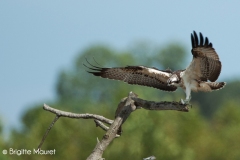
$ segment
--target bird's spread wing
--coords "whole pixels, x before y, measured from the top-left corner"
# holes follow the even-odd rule
[[[200,32],[200,40],[198,37],[195,31],[193,32],[195,33],[191,34],[192,48],[193,59],[190,65],[186,70],[186,72],[195,76],[194,78],[200,80],[205,81],[209,80],[213,82],[216,81],[221,71],[221,63],[219,59],[219,57],[215,50],[212,46],[212,42],[211,44],[206,36],[205,41],[203,36]]]
[[[174,86],[169,86],[167,85],[167,81],[171,74],[169,70],[164,71],[156,69],[157,68],[149,68],[142,66],[131,66],[123,67],[107,68],[103,68],[95,66],[94,66],[89,63],[92,67],[89,67],[85,65],[88,69],[92,70],[87,72],[91,73],[96,76],[102,76],[100,77],[111,79],[123,81],[129,84],[133,84],[147,86],[156,88],[161,90],[168,91],[174,91],[178,88]]]

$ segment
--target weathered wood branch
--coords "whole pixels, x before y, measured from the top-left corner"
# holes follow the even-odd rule
[[[126,121],[130,114],[137,109],[141,109],[141,108],[149,110],[173,110],[186,112],[190,111],[187,105],[184,105],[179,102],[157,102],[144,100],[137,97],[137,95],[132,92],[130,92],[128,96],[122,99],[119,104],[115,114],[115,120],[111,120],[100,115],[85,113],[87,114],[79,114],[68,112],[67,112],[52,108],[44,103],[43,109],[47,111],[49,111],[55,114],[57,118],[55,118],[47,130],[38,148],[40,148],[48,134],[51,129],[56,121],[61,117],[84,119],[94,119],[96,125],[107,131],[103,137],[101,141],[98,141],[94,149],[87,159],[88,160],[98,160],[103,159],[102,155],[104,151],[107,147],[114,139],[115,138],[120,136],[122,131],[121,128],[122,124]],[[107,126],[102,123],[110,124],[110,127]]]
[[[47,111],[49,111],[59,116],[60,117],[76,118],[77,119],[95,119],[108,124],[112,124],[113,122],[113,120],[108,119],[100,115],[86,113],[84,114],[79,114],[63,111],[56,109],[53,108],[45,104],[44,103],[43,109]]]
[[[149,101],[134,97],[132,99],[135,101],[136,105],[142,108],[149,110],[173,110],[187,112],[189,111],[188,105],[184,105],[179,102],[169,102],[165,101],[159,102]]]
[[[94,121],[96,125],[96,127],[100,127],[101,128],[105,131],[106,131],[110,128],[104,124],[100,121],[98,120],[94,120]]]
[[[45,140],[48,134],[53,126],[59,118],[59,117],[57,114],[54,119],[48,128],[41,141],[39,145],[38,146],[38,150],[42,148],[41,147]]]
[[[104,151],[107,147],[113,140],[116,136],[119,128],[126,120],[131,113],[132,112],[137,108],[135,105],[133,100],[132,99],[133,97],[137,97],[136,96],[134,93],[130,92],[128,97],[122,99],[118,106],[117,111],[114,122],[112,124],[109,128],[109,129],[103,137],[101,141],[96,145],[92,153],[87,159],[88,160],[93,160],[102,159],[102,155]]]

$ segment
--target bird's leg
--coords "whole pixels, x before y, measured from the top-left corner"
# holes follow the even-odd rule
[[[187,88],[186,87],[185,93],[186,91],[186,99],[185,100],[181,99],[181,103],[183,104],[192,105],[189,103],[191,99],[191,89]]]

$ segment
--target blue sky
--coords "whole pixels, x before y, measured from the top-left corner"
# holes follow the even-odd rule
[[[70,68],[77,54],[85,48],[94,44],[105,44],[120,50],[126,50],[133,43],[140,40],[148,41],[157,44],[162,45],[172,41],[178,41],[185,45],[189,48],[189,56],[191,56],[190,50],[191,45],[190,40],[190,33],[194,30],[201,33],[209,38],[219,55],[223,65],[220,80],[227,80],[240,77],[240,70],[239,63],[240,55],[238,48],[240,41],[240,22],[239,18],[240,12],[240,1],[200,1],[196,2],[188,0],[186,1],[130,1],[124,0],[116,2],[112,1],[82,1],[72,0],[66,1],[60,0],[56,1],[38,0],[34,1],[30,0],[20,1],[4,0],[0,2],[0,76],[0,118],[6,128],[20,126],[20,117],[27,109],[35,104],[39,104],[55,100],[55,86],[58,73],[65,68]]]

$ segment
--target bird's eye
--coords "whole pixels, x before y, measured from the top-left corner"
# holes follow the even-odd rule
[[[168,84],[171,84],[172,81],[169,79],[167,81]]]

